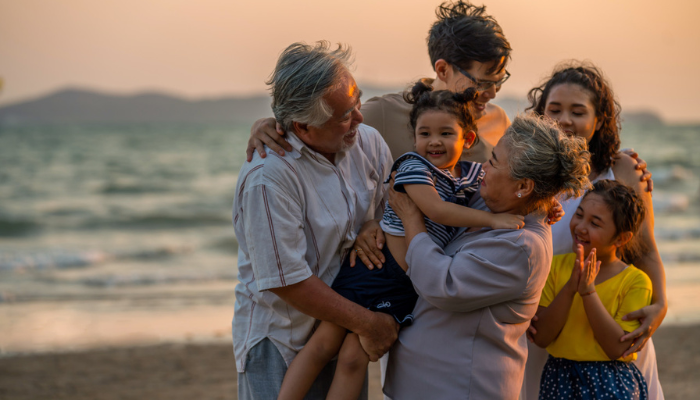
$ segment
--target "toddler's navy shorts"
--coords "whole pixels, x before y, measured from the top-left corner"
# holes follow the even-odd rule
[[[381,269],[376,268],[369,270],[357,256],[355,267],[350,267],[348,255],[343,263],[338,274],[331,287],[342,296],[370,310],[386,313],[393,316],[401,326],[409,326],[414,320],[413,312],[418,296],[409,278],[391,254],[386,245],[382,250],[386,260]]]

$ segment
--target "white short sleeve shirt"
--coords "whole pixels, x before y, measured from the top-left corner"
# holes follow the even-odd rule
[[[239,245],[238,257],[239,283],[236,287],[236,302],[233,323],[233,341],[238,371],[244,371],[247,351],[264,338],[270,338],[288,364],[306,342],[314,327],[315,319],[295,309],[267,289],[289,286],[315,275],[330,285],[338,272],[342,261],[355,240],[357,232],[365,221],[381,217],[386,190],[383,183],[391,166],[391,156],[386,144],[376,130],[366,125],[359,125],[357,142],[347,151],[336,155],[335,165],[308,147],[291,132],[287,138],[294,149],[283,156],[269,150],[265,159],[256,154],[251,162],[244,165],[239,174],[233,210],[233,222]]]

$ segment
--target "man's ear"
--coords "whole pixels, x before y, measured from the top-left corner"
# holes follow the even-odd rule
[[[437,79],[438,79],[446,83],[450,79],[452,74],[453,74],[453,70],[451,66],[448,62],[443,59],[438,59],[434,65],[434,71],[435,69]]]
[[[472,129],[465,134],[465,138],[464,149],[469,149],[474,145],[476,138],[476,134]]]
[[[305,136],[308,132],[308,124],[295,121],[293,121],[292,124],[292,129],[295,134],[300,138]]]

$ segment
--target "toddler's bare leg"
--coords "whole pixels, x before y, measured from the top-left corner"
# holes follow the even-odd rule
[[[369,358],[361,346],[358,335],[350,332],[345,338],[340,351],[332,384],[328,394],[327,399],[338,399],[357,400],[362,390],[369,361]]]
[[[322,321],[318,328],[314,333],[307,343],[297,355],[290,365],[284,377],[278,398],[278,400],[288,400],[297,399],[302,400],[309,390],[320,372],[326,365],[338,352],[346,335],[347,329],[326,321]]]

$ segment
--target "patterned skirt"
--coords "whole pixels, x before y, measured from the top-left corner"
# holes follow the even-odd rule
[[[648,396],[647,384],[640,372],[634,364],[620,361],[574,361],[562,358],[555,358],[550,355],[546,364],[541,378],[539,400],[558,399],[575,399],[582,400],[607,399],[646,400]]]

